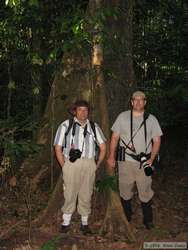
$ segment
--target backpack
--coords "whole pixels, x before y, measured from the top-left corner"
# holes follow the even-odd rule
[[[97,139],[96,132],[95,124],[94,122],[89,120],[90,125],[94,135],[95,147],[95,161],[97,161],[99,156],[99,151],[100,153],[99,147],[97,143]],[[69,133],[74,123],[74,119],[72,118],[70,119],[69,120],[69,125],[65,133],[65,140],[64,147],[66,147],[66,140],[67,136]]]

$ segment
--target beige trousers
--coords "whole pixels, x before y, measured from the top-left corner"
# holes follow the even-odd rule
[[[139,198],[141,202],[147,202],[153,197],[154,193],[151,187],[152,181],[152,180],[151,176],[146,176],[143,168],[140,168],[140,163],[128,161],[120,161],[122,162],[118,162],[119,178],[119,185],[120,195],[123,199],[128,200],[132,198],[133,194],[133,189],[135,182],[136,184]]]
[[[63,206],[62,208],[62,212],[66,214],[72,214],[75,210],[76,208],[77,198],[78,200],[77,210],[80,215],[85,216],[89,215],[91,212],[91,196],[92,196],[95,179],[96,164],[94,160],[95,159],[91,159],[81,158],[82,159],[78,159],[73,163],[66,159],[63,169],[64,194],[65,201]]]

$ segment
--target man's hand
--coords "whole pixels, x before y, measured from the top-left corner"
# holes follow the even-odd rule
[[[160,136],[156,136],[158,137],[154,137],[153,140],[153,144],[151,153],[151,157],[152,158],[148,159],[147,163],[151,166],[152,165],[154,160],[156,157],[158,153],[160,148],[161,140]]]
[[[151,166],[152,166],[153,160],[151,158],[147,160],[147,163]]]
[[[64,159],[63,159],[60,165],[61,165],[61,167],[62,169],[65,163]]]
[[[110,146],[110,151],[109,156],[107,160],[107,163],[110,168],[115,168],[116,164],[115,157],[116,150],[119,139],[119,134],[118,134],[114,132],[113,132],[111,137]]]
[[[103,143],[99,145],[100,152],[99,153],[99,158],[96,164],[97,164],[97,170],[100,166],[100,165],[102,162],[105,156],[106,152],[106,145],[107,144]]]
[[[62,150],[62,147],[58,145],[55,145],[55,151],[58,162],[63,169],[63,167],[65,162]]]

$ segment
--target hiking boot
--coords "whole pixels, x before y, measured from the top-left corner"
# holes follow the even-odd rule
[[[80,230],[83,234],[84,235],[91,235],[92,233],[88,225],[81,225]]]
[[[60,232],[63,233],[67,233],[70,229],[70,225],[65,226],[67,225],[61,225]]]
[[[151,207],[152,202],[151,199],[150,201],[146,203],[144,202],[141,203],[142,207],[143,217],[143,224],[145,225],[146,229],[150,230],[151,229],[154,227],[153,221],[153,217],[152,206]]]

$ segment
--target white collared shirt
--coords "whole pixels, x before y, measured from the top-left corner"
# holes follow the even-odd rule
[[[89,159],[94,157],[95,155],[95,137],[89,121],[88,118],[85,125],[83,126],[80,125],[79,122],[75,116],[74,118],[74,122],[76,122],[75,133],[74,137],[72,134],[73,126],[72,127],[69,132],[66,138],[66,148],[65,145],[65,134],[69,126],[69,120],[67,120],[60,124],[60,125],[57,130],[54,142],[54,145],[58,145],[62,146],[64,156],[68,158],[70,149],[72,147],[75,149],[79,149],[82,153],[81,157],[87,158]],[[96,141],[98,145],[104,143],[106,140],[100,127],[95,122],[96,140]],[[87,132],[85,137],[84,138],[84,133],[85,127],[87,124]]]

